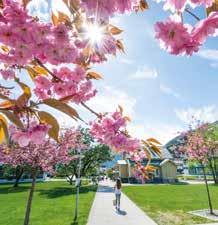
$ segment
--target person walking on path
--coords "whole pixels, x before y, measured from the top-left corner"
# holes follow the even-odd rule
[[[122,186],[120,178],[119,177],[116,181],[115,188],[115,200],[116,198],[115,202],[116,210],[118,210],[119,212],[120,208],[120,204],[121,194],[121,190]]]

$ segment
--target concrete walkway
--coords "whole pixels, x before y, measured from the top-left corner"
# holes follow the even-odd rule
[[[218,223],[210,223],[208,224],[197,224],[200,225],[218,225]]]
[[[113,189],[113,183],[109,181],[107,181],[100,183],[99,186],[95,199],[92,206],[87,225],[143,225],[158,225],[150,218],[130,200],[126,195],[122,194],[121,199],[121,208],[120,213],[116,211],[114,206],[113,205],[114,196]]]

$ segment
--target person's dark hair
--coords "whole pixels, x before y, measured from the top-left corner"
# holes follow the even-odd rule
[[[121,189],[122,183],[121,185],[121,180],[118,178],[116,181],[116,185],[117,189]]]

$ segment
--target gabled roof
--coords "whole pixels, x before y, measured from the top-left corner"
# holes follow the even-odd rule
[[[172,160],[168,159],[164,159],[160,164],[160,166],[162,166],[166,163],[169,162],[175,165],[176,167],[176,165]]]
[[[173,157],[171,153],[170,153],[166,147],[162,147],[161,151],[162,149],[162,158],[165,159],[173,159]]]
[[[163,146],[159,148],[161,148],[161,159],[173,159],[173,157],[171,153],[170,153],[166,147]],[[152,159],[159,159],[160,158],[157,154],[152,151],[151,150]]]

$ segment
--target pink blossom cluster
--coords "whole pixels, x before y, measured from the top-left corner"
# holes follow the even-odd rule
[[[35,90],[34,91],[36,95],[39,99],[45,99],[57,96],[60,98],[62,98],[70,96],[70,101],[72,101],[78,104],[82,102],[88,101],[91,98],[95,96],[97,91],[94,89],[91,80],[87,80],[86,77],[86,71],[80,67],[76,67],[73,71],[67,67],[62,67],[58,70],[54,70],[54,73],[57,79],[52,78],[52,80],[44,76],[40,76],[36,77],[34,81],[36,86]]]
[[[179,151],[184,154],[187,155],[188,158],[192,160],[196,160],[202,163],[208,162],[207,161],[207,160],[210,154],[208,143],[205,137],[205,132],[208,128],[208,124],[200,124],[194,131],[193,129],[182,135],[185,137],[186,143],[185,145],[181,146],[180,147]]]
[[[0,94],[1,94],[8,97],[10,96],[11,92],[9,89],[6,89],[2,87],[0,87]]]
[[[15,78],[15,74],[14,70],[10,69],[0,69],[0,74],[2,75],[3,79],[7,80],[10,79],[14,79]]]
[[[34,169],[40,169],[44,171],[45,172],[53,172],[54,167],[59,161],[59,151],[56,145],[48,140],[44,141],[39,144],[35,144],[31,143],[27,146],[23,147],[15,145],[10,147],[10,148],[5,145],[1,145],[0,148],[0,161],[5,164],[8,164],[15,167],[19,165],[20,166],[29,166]]]
[[[87,15],[96,16],[97,18],[106,19],[107,19],[112,16],[116,13],[120,13],[122,14],[126,12],[130,12],[139,2],[139,0],[95,0],[81,0],[82,6],[85,10],[87,14]]]
[[[215,0],[163,0],[165,1],[164,8],[166,10],[170,10],[174,12],[177,11],[183,11],[187,5],[191,5],[190,6],[194,7],[202,5],[206,7],[208,7],[212,6],[212,5],[214,1]],[[160,1],[158,0],[157,0],[158,2]]]
[[[155,26],[156,38],[160,41],[161,47],[168,51],[170,53],[175,55],[184,54],[191,55],[199,50],[200,46],[204,43],[209,36],[217,35],[216,34],[218,26],[218,12],[214,12],[209,15],[206,19],[202,20],[193,27],[190,25],[184,24],[180,21],[176,21],[170,18],[165,22],[158,22]]]
[[[16,167],[17,166],[23,166],[27,165],[34,169],[39,168],[45,172],[53,172],[56,164],[61,163],[66,164],[75,159],[76,159],[75,154],[71,151],[77,149],[83,150],[87,148],[87,145],[82,142],[82,134],[80,129],[73,128],[69,128],[62,131],[59,143],[54,142],[50,139],[41,136],[40,134],[37,138],[37,141],[30,141],[27,145],[25,140],[29,138],[23,135],[22,140],[16,138],[16,142],[8,146],[4,144],[0,145],[0,162]],[[13,135],[19,135],[19,132],[14,130],[17,128],[12,127],[12,138],[13,140]],[[40,135],[41,137],[41,141],[39,142]],[[35,138],[37,135],[35,133]]]
[[[20,147],[25,147],[30,145],[28,144],[32,144],[39,145],[43,143],[47,135],[49,128],[49,126],[44,124],[38,124],[35,122],[31,122],[28,128],[24,130],[22,130],[16,127],[12,126],[10,127],[11,139],[14,142],[18,144],[19,144]]]
[[[107,34],[104,34],[99,42],[100,43],[96,42],[94,46],[91,47],[95,50],[94,51],[90,56],[90,62],[95,63],[100,63],[107,60],[106,55],[116,55],[117,50],[117,46],[116,44],[117,40],[111,35]]]
[[[137,167],[133,170],[132,174],[133,172],[133,177],[134,177],[138,180],[140,180],[143,185],[145,182],[145,178],[142,171],[144,170],[144,167],[139,168]]]
[[[99,142],[107,145],[111,148],[115,150],[117,150],[121,152],[127,152],[129,153],[134,151],[140,148],[140,140],[131,137],[125,133],[127,122],[125,117],[123,117],[121,112],[120,111],[116,111],[116,112],[104,115],[99,118],[95,121],[91,123],[91,133]]]
[[[133,162],[138,162],[139,163],[143,161],[145,159],[147,159],[147,156],[145,152],[141,147],[140,149],[139,149],[136,151],[130,153],[131,160],[135,161]]]
[[[74,63],[78,54],[77,50],[73,43],[70,41],[68,28],[63,24],[53,26],[50,24],[45,24],[40,22],[36,19],[28,15],[26,10],[20,5],[16,1],[10,0],[3,0],[4,7],[0,15],[0,41],[1,45],[7,46],[7,50],[0,50],[0,61],[9,65],[25,65],[32,61],[34,58],[38,58],[44,63],[48,62],[54,65],[57,65],[61,63]]]
[[[63,130],[60,139],[60,143],[59,149],[60,147],[59,161],[60,163],[67,164],[71,162],[72,160],[77,159],[77,156],[75,156],[76,151],[83,151],[87,149],[88,148],[87,144],[85,144],[83,143],[83,139],[81,131],[78,127],[78,129],[74,128],[68,128]]]

